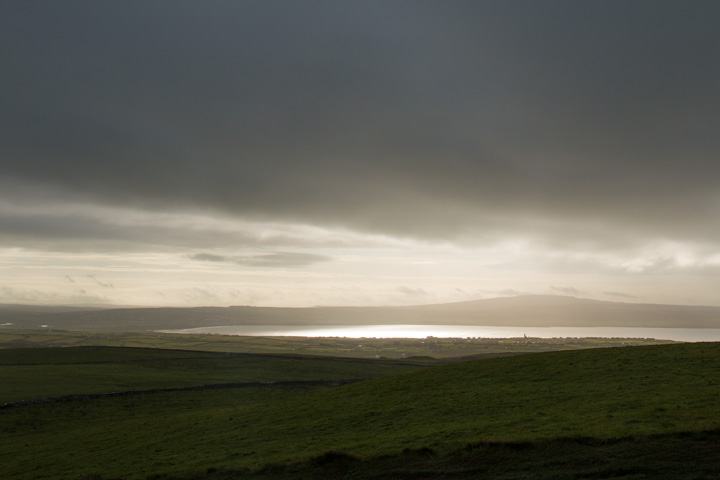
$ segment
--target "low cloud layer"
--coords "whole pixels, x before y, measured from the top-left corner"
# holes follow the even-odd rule
[[[325,262],[333,259],[329,256],[313,254],[289,252],[274,252],[265,254],[238,256],[221,255],[206,253],[200,253],[188,255],[192,260],[210,262],[229,263],[254,267],[273,267],[277,268],[292,267],[302,267],[314,264],[320,262]]]
[[[633,299],[637,298],[636,296],[620,292],[608,291],[602,292],[602,293],[607,296],[612,297],[623,299]]]

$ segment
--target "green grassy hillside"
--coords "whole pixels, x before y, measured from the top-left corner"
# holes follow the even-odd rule
[[[270,462],[300,461],[330,451],[341,451],[362,458],[428,448],[442,456],[479,442],[545,442],[554,438],[594,438],[593,442],[617,442],[619,438],[715,430],[720,428],[720,344],[708,343],[554,352],[483,360],[440,366],[332,389],[261,387],[228,391],[180,392],[19,407],[0,411],[3,442],[0,451],[10,478],[81,478],[96,474],[111,478],[145,478],[152,474],[259,467]]]
[[[270,464],[258,470],[240,469],[227,470],[210,468],[203,472],[183,476],[165,475],[158,477],[167,480],[307,480],[326,479],[379,480],[391,479],[434,480],[576,480],[580,479],[647,480],[717,480],[720,476],[720,458],[717,453],[720,442],[720,429],[715,431],[638,436],[609,440],[598,440],[584,437],[555,439],[530,442],[485,442],[470,444],[449,453],[440,455],[429,449],[406,449],[393,455],[383,455],[362,459],[338,452],[327,452],[304,461],[285,464]]]
[[[134,348],[83,347],[0,350],[0,403],[69,395],[82,395],[144,389],[177,388],[220,383],[366,379],[414,370],[421,367],[417,362],[283,355],[240,354]]]

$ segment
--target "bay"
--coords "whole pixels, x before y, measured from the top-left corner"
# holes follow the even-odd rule
[[[429,337],[450,338],[512,338],[525,336],[543,338],[649,338],[690,342],[711,341],[720,341],[720,329],[700,328],[655,328],[633,327],[524,327],[502,326],[427,325],[406,325],[372,325],[350,326],[306,325],[299,326],[275,325],[259,325],[219,326],[161,331],[166,333],[211,334],[250,336],[292,336],[315,337],[377,338],[425,338]]]

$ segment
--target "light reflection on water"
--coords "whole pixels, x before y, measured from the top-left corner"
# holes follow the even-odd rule
[[[322,326],[245,325],[241,326],[222,326],[195,328],[178,330],[162,330],[167,333],[210,334],[253,336],[300,336],[311,337],[390,338],[460,337],[501,338],[524,337],[557,338],[578,337],[631,338],[650,338],[681,341],[720,341],[720,329],[692,328],[651,328],[629,327],[521,327],[499,326],[423,325],[373,325],[351,326]]]

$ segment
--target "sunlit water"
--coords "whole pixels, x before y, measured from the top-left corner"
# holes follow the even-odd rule
[[[248,325],[244,326],[221,326],[162,331],[168,333],[242,335],[243,336],[294,336],[317,337],[378,338],[417,338],[436,337],[465,338],[469,337],[490,338],[534,337],[545,338],[573,338],[592,337],[615,338],[649,338],[682,341],[720,341],[720,329],[690,328],[643,328],[621,327],[533,327],[470,326],[448,325],[374,325],[352,326],[287,326],[277,325],[269,326]]]

